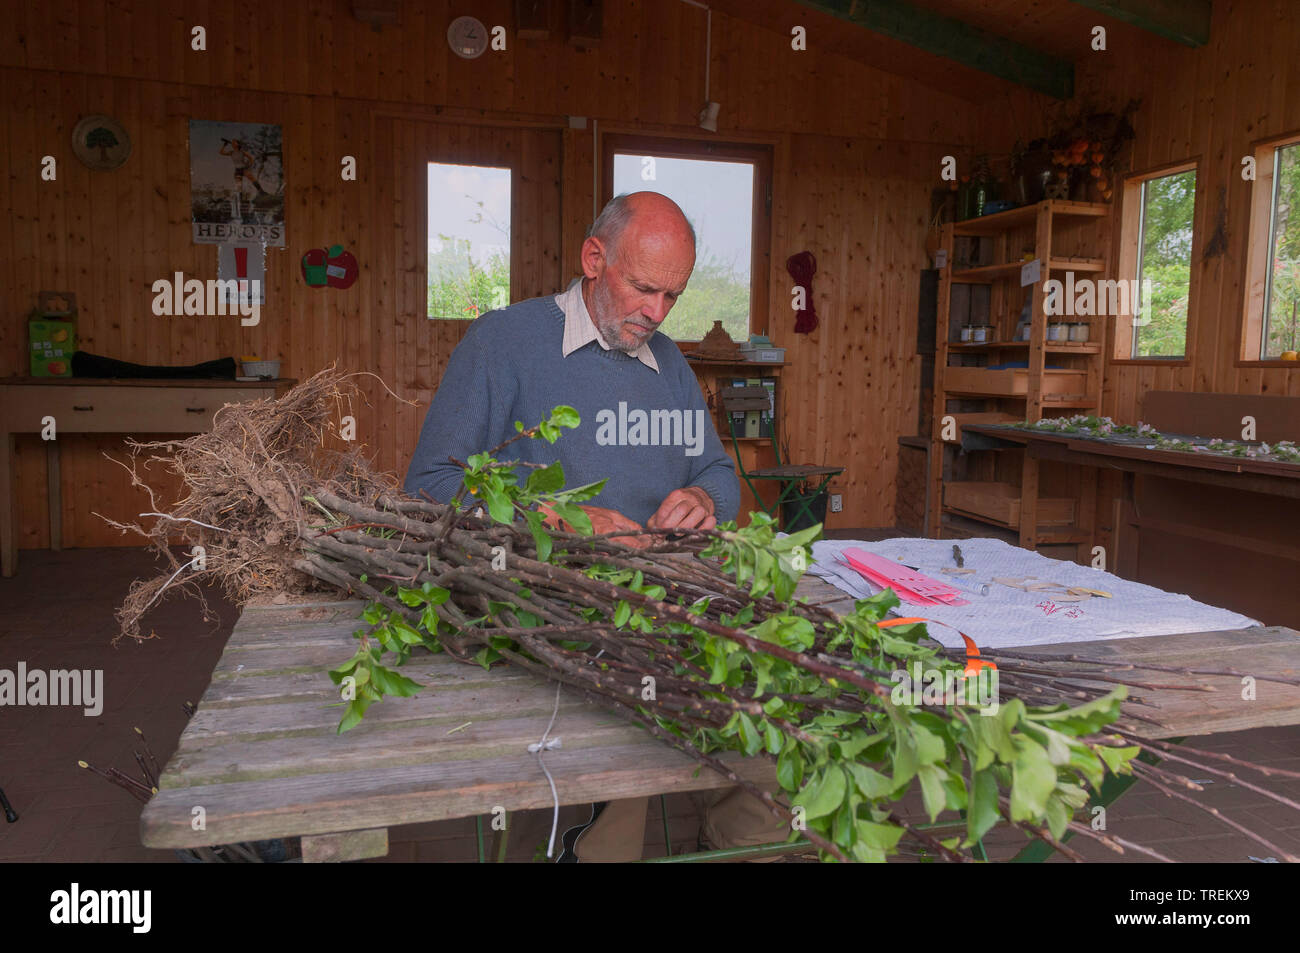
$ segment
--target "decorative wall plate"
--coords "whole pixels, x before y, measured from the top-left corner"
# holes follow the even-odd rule
[[[92,115],[81,119],[73,130],[72,139],[73,151],[77,158],[91,169],[105,171],[116,169],[124,163],[130,155],[132,147],[131,140],[125,129],[117,120],[105,115]]]

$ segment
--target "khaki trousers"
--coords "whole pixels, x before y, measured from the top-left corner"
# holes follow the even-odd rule
[[[700,796],[704,803],[704,822],[702,832],[710,847],[717,849],[757,845],[785,841],[790,833],[789,824],[773,816],[761,802],[738,786],[704,792]],[[642,857],[649,799],[644,797],[610,801],[594,824],[583,833],[575,849],[581,863],[612,863],[637,861]]]

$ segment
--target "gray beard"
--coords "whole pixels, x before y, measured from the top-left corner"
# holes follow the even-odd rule
[[[638,343],[630,348],[624,346],[616,339],[612,341],[594,313],[591,317],[601,339],[609,350],[619,350],[627,354],[631,355],[642,346]],[[607,302],[603,300],[603,296],[599,290],[593,287],[592,292],[592,304],[596,311],[604,313]]]

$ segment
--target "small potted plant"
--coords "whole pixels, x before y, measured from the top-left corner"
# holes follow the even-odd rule
[[[958,191],[958,218],[964,220],[980,216],[985,213],[985,205],[999,197],[999,184],[993,175],[987,155],[981,154],[974,157],[971,174],[961,176],[961,185]]]
[[[781,505],[781,525],[784,532],[793,533],[820,523],[825,524],[829,492],[825,487],[818,491],[818,482],[803,479],[797,485],[794,491]],[[806,511],[801,512],[804,503],[808,503]]]

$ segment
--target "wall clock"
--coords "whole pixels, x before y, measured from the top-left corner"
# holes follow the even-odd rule
[[[103,115],[92,115],[81,119],[74,128],[72,135],[72,147],[76,157],[91,169],[105,171],[116,169],[124,163],[131,153],[131,140],[123,126],[113,118]]]
[[[489,42],[488,31],[482,22],[471,16],[462,16],[455,19],[448,28],[448,43],[454,53],[463,58],[470,59],[477,58],[487,50]]]

